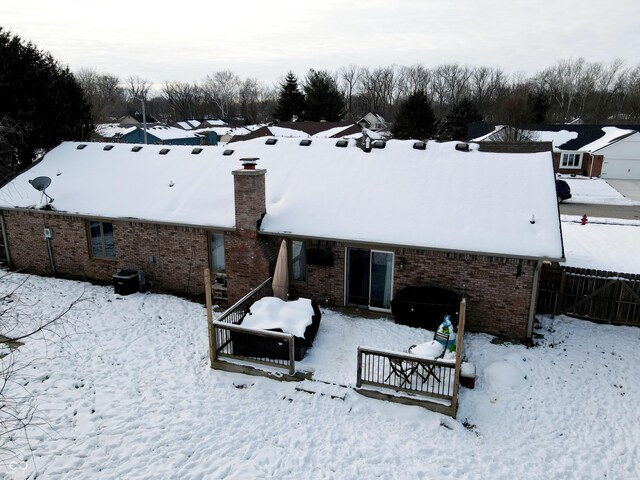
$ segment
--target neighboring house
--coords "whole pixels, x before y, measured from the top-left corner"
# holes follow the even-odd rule
[[[552,142],[553,146],[554,172],[564,174],[573,174],[614,179],[640,179],[640,143],[637,139],[637,132],[640,126],[634,125],[623,125],[611,126],[576,124],[537,125],[524,127],[520,129],[501,125],[474,124],[469,127],[468,137],[475,142],[502,142],[506,139],[513,139],[517,137],[518,141]]]
[[[563,248],[550,153],[483,153],[473,144],[465,151],[450,143],[400,141],[374,142],[367,153],[356,146],[355,140],[315,139],[289,139],[268,137],[216,147],[106,145],[98,143],[63,143],[0,190],[1,228],[11,266],[42,274],[52,273],[109,282],[118,269],[141,269],[152,288],[187,294],[203,293],[203,270],[209,266],[227,289],[228,302],[236,301],[272,273],[278,248],[283,238],[289,243],[291,290],[299,295],[324,299],[329,305],[356,306],[389,312],[391,298],[403,287],[430,284],[464,293],[468,300],[467,327],[518,340],[531,339],[541,263],[563,261]],[[41,175],[53,180],[46,192],[53,202],[28,183]]]
[[[216,119],[190,119],[176,122],[175,126],[184,130],[201,130],[206,129],[212,127],[228,127],[227,123],[222,120]]]
[[[230,141],[233,142],[241,141],[264,137],[293,138],[358,138],[362,136],[362,128],[355,124],[350,122],[322,122],[301,121],[299,122],[278,122],[258,128],[244,135],[237,135]]]
[[[603,157],[603,163],[601,173],[601,177],[605,179],[629,179],[640,180],[640,133],[637,131],[631,131],[630,133],[617,137],[613,140],[598,144],[597,141],[590,147],[592,155],[597,155]]]
[[[144,119],[141,112],[137,111],[132,111],[120,118],[119,118],[117,123],[122,126],[127,126],[142,125],[146,120],[147,125],[159,124],[160,123],[154,116],[145,113]]]
[[[162,125],[147,127],[146,132],[147,140],[147,144],[180,145],[197,145],[204,143],[203,139],[200,135],[177,128]],[[139,126],[134,130],[119,137],[121,142],[128,143],[144,144],[145,133],[144,129]]]
[[[356,123],[362,127],[375,132],[382,131],[388,131],[389,127],[386,122],[384,118],[377,114],[372,112],[369,112],[362,118]]]
[[[175,126],[184,130],[193,130],[199,128],[203,124],[200,121],[192,119],[193,120],[187,120],[176,122]]]

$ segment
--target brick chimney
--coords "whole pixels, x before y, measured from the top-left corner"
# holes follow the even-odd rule
[[[241,159],[244,168],[232,172],[234,178],[235,232],[231,232],[225,237],[226,245],[226,262],[228,293],[229,303],[233,303],[249,292],[269,276],[269,265],[258,243],[258,226],[266,211],[265,175],[267,170],[255,169],[258,158],[247,158]]]
[[[241,160],[243,164],[243,168],[232,172],[234,176],[234,190],[235,210],[236,232],[242,236],[249,235],[247,236],[257,237],[257,231],[259,223],[266,211],[265,176],[266,170],[256,169],[257,158],[245,158]]]

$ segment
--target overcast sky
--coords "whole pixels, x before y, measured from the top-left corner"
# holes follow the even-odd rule
[[[174,1],[88,0],[0,0],[0,25],[52,54],[74,71],[87,67],[125,77],[137,75],[159,84],[167,80],[200,81],[210,72],[230,69],[243,78],[253,77],[272,85],[291,69],[302,78],[310,68],[334,70],[350,64],[372,67],[421,63],[428,67],[449,63],[500,67],[508,73],[521,72],[532,74],[563,59],[582,57],[591,62],[623,58],[628,66],[640,64],[640,0],[619,0],[610,3],[602,0],[313,0]]]

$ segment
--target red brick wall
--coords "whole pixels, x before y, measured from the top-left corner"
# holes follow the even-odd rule
[[[144,271],[146,280],[150,287],[156,290],[164,290],[187,294],[202,294],[204,289],[203,270],[209,266],[208,231],[203,229],[120,221],[113,221],[116,257],[112,259],[91,258],[89,249],[86,222],[84,218],[51,214],[47,212],[25,212],[3,211],[11,260],[14,268],[26,268],[34,273],[51,274],[46,242],[43,239],[43,228],[53,228],[52,248],[57,274],[99,281],[110,282],[117,269],[138,269]]]
[[[556,173],[572,175],[571,174],[586,176],[599,177],[601,174],[603,162],[603,155],[593,155],[583,152],[581,168],[561,168],[560,165],[561,154],[556,152],[553,155],[554,172]],[[591,162],[593,162],[593,167],[591,166]]]
[[[526,260],[509,259],[476,255],[470,255],[410,249],[391,249],[395,254],[394,277],[394,294],[406,286],[423,285],[434,285],[453,290],[465,295],[467,299],[467,329],[486,332],[520,341],[526,339],[535,266],[537,262]],[[308,278],[306,282],[292,282],[292,287],[301,296],[326,298],[331,305],[344,305],[345,299],[344,288],[345,244],[338,243],[333,247],[334,259],[334,267],[308,266]],[[398,270],[400,258],[404,259],[406,264],[403,271]],[[521,269],[518,275],[518,264]]]
[[[90,257],[87,237],[86,222],[83,218],[36,211],[32,212],[3,211],[11,260],[15,268],[26,268],[40,274],[50,273],[46,243],[42,237],[44,227],[52,228],[54,233],[52,245],[58,274],[109,282],[118,268],[142,269],[151,288],[186,294],[201,294],[203,290],[203,270],[209,266],[208,231],[203,229],[120,221],[113,221],[116,259],[98,259]],[[531,261],[410,249],[395,249],[394,293],[406,286],[432,284],[464,293],[468,300],[467,327],[522,341],[526,336],[535,262]],[[255,224],[260,217],[260,202],[248,203],[259,207],[252,212],[246,211],[245,230],[225,233],[225,257],[230,302],[234,302],[270,275],[270,266],[258,244]],[[307,282],[292,282],[292,287],[302,296],[326,298],[331,305],[344,305],[345,243],[333,243],[334,267],[307,265]],[[276,237],[267,237],[275,253],[281,239]],[[407,262],[404,271],[398,270],[401,257]],[[519,263],[522,273],[517,276]]]

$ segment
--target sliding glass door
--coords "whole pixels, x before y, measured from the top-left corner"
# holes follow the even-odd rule
[[[367,249],[347,248],[346,282],[347,288],[346,294],[347,304],[357,306],[366,306],[372,309],[389,310],[392,292],[394,253]]]

